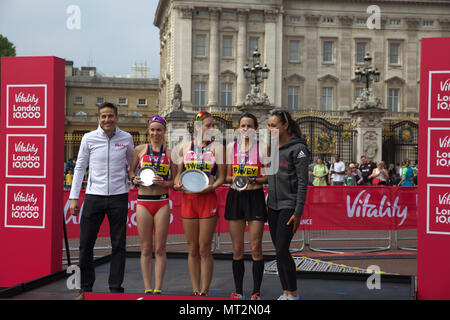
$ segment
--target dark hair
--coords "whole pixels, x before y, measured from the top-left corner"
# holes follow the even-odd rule
[[[102,103],[102,104],[98,106],[98,114],[100,114],[100,110],[107,107],[113,109],[116,116],[117,114],[118,116],[118,110],[117,106],[110,102],[106,102]]]
[[[295,134],[299,137],[301,137],[302,133],[300,128],[298,124],[292,117],[289,112],[281,109],[276,109],[271,112],[271,116],[277,116],[283,124],[289,123],[288,124],[288,128],[287,130],[288,134]]]
[[[258,127],[258,123],[257,118],[252,114],[247,112],[245,113],[244,114],[240,116],[238,123],[240,124],[240,121],[244,118],[249,118],[253,120],[255,128],[256,130]]]

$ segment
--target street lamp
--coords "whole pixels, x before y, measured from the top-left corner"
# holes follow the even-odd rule
[[[259,87],[260,83],[262,83],[264,79],[268,79],[268,77],[270,70],[265,63],[264,68],[260,62],[261,53],[259,51],[256,47],[252,54],[252,66],[249,65],[248,61],[243,68],[244,74],[245,79],[251,79],[251,83],[256,90],[254,91],[259,92]]]
[[[369,53],[366,53],[365,57],[364,58],[364,66],[363,68],[357,67],[355,71],[355,79],[357,82],[361,82],[361,81],[365,82],[367,92],[369,89],[369,83],[372,81],[379,82],[380,78],[380,71],[376,68],[372,67],[371,64],[372,58]]]

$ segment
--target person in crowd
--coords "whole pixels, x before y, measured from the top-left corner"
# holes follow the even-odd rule
[[[239,124],[240,134],[236,142],[227,145],[227,171],[226,182],[231,185],[227,195],[225,210],[225,218],[229,224],[229,230],[232,242],[233,252],[232,270],[235,286],[235,292],[230,296],[240,300],[244,299],[243,284],[245,270],[244,261],[244,238],[246,223],[248,228],[252,260],[253,290],[250,300],[260,300],[260,291],[264,270],[264,263],[262,251],[262,239],[264,228],[264,224],[267,219],[267,210],[263,186],[267,181],[267,176],[262,176],[263,156],[260,151],[265,147],[256,140],[256,131],[258,127],[258,122],[254,114],[246,113],[240,117]],[[238,189],[234,184],[235,178],[243,175],[248,181],[244,189]]]
[[[417,183],[418,179],[418,166],[417,162],[411,166],[413,170],[413,181],[414,185],[415,185],[419,184]]]
[[[299,226],[306,199],[308,180],[309,151],[306,146],[306,142],[298,125],[287,111],[277,109],[272,112],[268,120],[268,126],[270,131],[278,130],[279,167],[277,173],[268,175],[268,218],[270,234],[276,251],[277,268],[283,292],[278,300],[294,300],[298,298],[297,290],[296,267],[289,250],[291,241]]]
[[[314,168],[317,164],[317,162],[311,160],[309,165],[308,168],[309,172],[308,181],[308,185],[313,185],[314,177],[313,173],[314,169]]]
[[[68,169],[67,174],[65,176],[65,190],[70,190],[72,186],[73,178],[73,171],[72,169]]]
[[[141,247],[140,263],[145,289],[145,294],[161,294],[167,259],[166,254],[166,243],[170,222],[169,188],[173,187],[173,182],[172,177],[176,171],[176,167],[171,160],[171,152],[165,144],[166,122],[164,118],[155,116],[149,119],[148,131],[150,139],[150,143],[137,146],[134,151],[133,160],[129,168],[129,174],[132,184],[137,185],[139,189],[137,198],[136,215],[137,224]],[[156,173],[151,185],[143,185],[140,176],[135,174],[137,170],[146,167],[151,167],[155,169]],[[155,289],[152,291],[152,264],[153,246],[154,244],[155,262]]]
[[[388,185],[392,186],[396,184],[395,183],[397,178],[396,170],[395,169],[395,165],[392,163],[390,163],[388,169],[389,180],[388,181]]]
[[[134,146],[132,136],[128,133],[120,130],[117,124],[119,117],[117,108],[113,103],[105,102],[98,107],[98,121],[99,125],[97,129],[85,134],[82,138],[74,172],[73,183],[69,198],[71,214],[76,216],[80,213],[78,200],[83,178],[89,164],[89,176],[80,224],[80,234],[79,265],[81,272],[81,291],[77,299],[84,299],[84,292],[92,291],[95,279],[95,273],[93,261],[93,249],[97,238],[98,232],[106,214],[109,221],[112,251],[109,279],[109,290],[114,293],[119,293],[124,291],[122,284],[124,276],[126,253],[126,228],[128,208],[128,194],[129,190],[126,179],[127,175],[126,166],[132,162]]]
[[[399,181],[398,186],[414,186],[414,184],[413,180],[414,174],[413,170],[410,166],[410,164],[409,160],[404,160],[403,163],[402,168],[402,173],[400,183]]]
[[[376,164],[366,158],[366,156],[362,155],[361,158],[361,163],[360,168],[359,168],[363,179],[360,183],[360,185],[370,185],[372,182],[371,178],[369,178],[375,168],[377,167]]]
[[[314,179],[312,185],[317,186],[326,186],[327,184],[326,178],[328,174],[328,169],[326,165],[325,165],[320,157],[318,157],[316,161],[317,163],[314,167],[313,171],[313,175]]]
[[[347,171],[347,175],[345,181],[345,185],[350,186],[354,186],[358,185],[359,181],[362,180],[362,176],[360,174],[357,170],[356,166],[354,163],[350,163],[348,168]]]
[[[221,143],[213,142],[209,133],[214,130],[215,124],[214,119],[211,114],[205,111],[201,111],[196,115],[195,120],[201,122],[201,129],[198,135],[194,139],[180,148],[178,155],[180,159],[177,170],[177,174],[174,180],[174,189],[184,191],[182,197],[181,213],[185,235],[188,245],[188,267],[194,295],[204,296],[208,294],[213,272],[213,258],[211,253],[212,241],[218,218],[218,207],[215,189],[223,184],[226,174],[226,166],[224,162],[224,149]],[[209,184],[199,193],[190,193],[184,189],[180,179],[182,172],[187,169],[197,169],[202,171],[208,176]]]
[[[372,185],[387,185],[388,180],[389,176],[388,172],[385,167],[385,163],[381,160],[377,165],[377,167],[373,170],[371,175],[369,177],[372,181]]]
[[[340,160],[340,155],[336,153],[335,158],[335,162],[331,165],[330,172],[330,184],[336,186],[340,186],[344,185],[346,172],[345,168],[346,168],[345,164],[344,162]]]

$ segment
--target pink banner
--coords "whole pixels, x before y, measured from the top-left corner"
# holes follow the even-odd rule
[[[328,186],[326,187],[309,187],[306,205],[299,229],[314,230],[388,230],[410,229],[416,227],[417,203],[416,187],[346,187]],[[169,234],[183,234],[181,211],[181,192],[171,191],[169,195],[170,199],[171,214]],[[71,216],[69,212],[69,191],[65,191],[64,204],[65,219],[69,238],[79,238],[79,223],[81,215],[77,217]],[[223,233],[228,232],[228,223],[224,217],[225,206],[228,188],[222,187],[216,190],[219,207],[219,218],[216,231]],[[129,194],[128,227],[127,235],[138,235],[136,217],[137,189],[132,189]],[[109,235],[108,225],[105,221],[100,230],[99,237],[105,237]],[[81,209],[84,199],[84,190],[81,191],[80,198]],[[268,230],[267,223],[265,229]]]
[[[418,232],[417,273],[418,299],[450,299],[450,277],[445,276],[445,271],[437,272],[436,265],[447,266],[450,262],[450,253],[448,249],[450,245],[450,117],[450,62],[447,55],[450,50],[450,38],[422,38],[421,43],[421,62],[419,124],[419,157],[418,162],[420,166],[419,174],[418,199],[419,207]]]
[[[1,57],[0,120],[0,144],[2,148],[0,161],[0,287],[12,286],[62,270],[62,208],[61,197],[63,192],[64,134],[65,72],[65,60],[54,57]]]

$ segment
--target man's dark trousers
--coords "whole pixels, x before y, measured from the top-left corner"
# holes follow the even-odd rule
[[[110,291],[120,290],[123,281],[124,275],[126,255],[126,229],[128,206],[128,193],[119,195],[105,196],[93,195],[87,194],[84,201],[80,225],[80,260],[79,265],[81,272],[81,290],[91,292],[95,279],[95,273],[93,261],[93,251],[100,227],[106,214],[109,222],[112,251],[110,267],[109,284]]]

